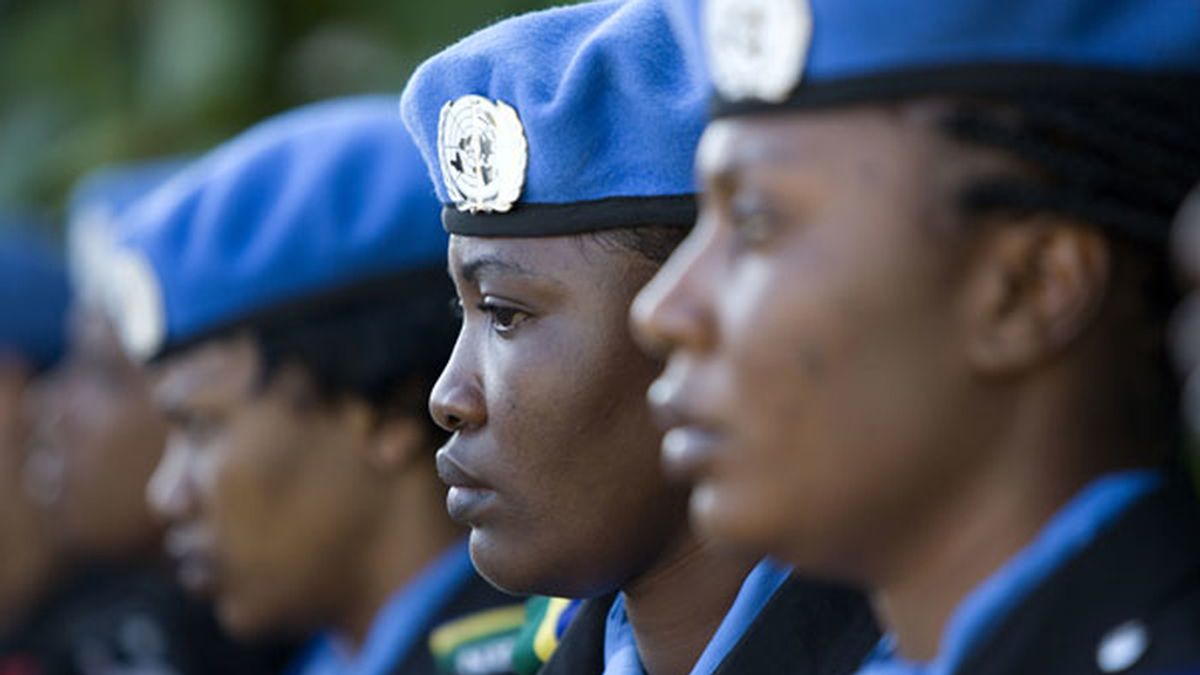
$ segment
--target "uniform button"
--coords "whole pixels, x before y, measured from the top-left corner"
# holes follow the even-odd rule
[[[1129,669],[1144,655],[1148,648],[1150,640],[1149,632],[1145,624],[1138,620],[1131,620],[1112,629],[1101,640],[1096,653],[1097,664],[1104,673],[1118,673]]]

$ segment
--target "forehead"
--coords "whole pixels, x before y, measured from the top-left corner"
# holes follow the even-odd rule
[[[933,120],[940,114],[941,106],[931,102],[894,106],[857,106],[815,111],[793,111],[716,119],[707,127],[697,151],[697,168],[702,177],[766,169],[785,170],[799,168],[833,171],[876,166],[898,166],[922,159],[936,143]]]
[[[605,279],[621,279],[632,255],[600,245],[589,235],[525,238],[494,238],[453,235],[449,247],[449,261],[451,272],[458,281],[476,284],[492,279],[524,280],[560,290],[593,288],[604,285]]]
[[[237,337],[205,342],[171,357],[154,368],[151,373],[155,400],[162,406],[168,408],[198,396],[236,395],[246,391],[257,372],[258,356],[253,340],[248,336]]]

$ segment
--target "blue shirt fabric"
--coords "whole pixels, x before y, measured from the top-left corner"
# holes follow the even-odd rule
[[[1155,471],[1139,470],[1109,474],[1093,481],[1055,514],[1033,541],[969,594],[954,611],[943,632],[937,656],[930,662],[918,663],[905,660],[898,654],[894,636],[885,636],[866,661],[857,675],[948,675],[954,672],[965,657],[1039,584],[1094,540],[1097,535],[1135,502],[1162,484],[1162,476]]]
[[[298,667],[291,670],[296,675],[386,675],[409,656],[412,650],[428,632],[437,613],[471,579],[474,572],[469,556],[467,541],[457,543],[424,569],[415,579],[397,591],[376,615],[362,648],[356,652],[331,632],[325,632],[314,639]]]
[[[689,675],[711,675],[750,627],[774,594],[787,579],[791,570],[768,560],[762,560],[747,576],[729,610],[691,671]],[[604,646],[605,658],[604,675],[646,675],[639,657],[634,633],[625,609],[623,594],[619,594],[610,609],[607,621]]]

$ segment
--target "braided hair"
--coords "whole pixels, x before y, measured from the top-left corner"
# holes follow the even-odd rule
[[[1174,93],[1100,96],[1048,92],[1007,98],[1003,102],[961,101],[942,119],[942,131],[957,141],[1000,151],[1030,169],[1017,175],[991,176],[973,181],[960,194],[960,208],[966,218],[1000,214],[1018,217],[1039,213],[1052,213],[1099,228],[1109,239],[1113,253],[1113,288],[1107,299],[1110,328],[1122,337],[1129,350],[1108,364],[1122,410],[1133,423],[1135,436],[1181,446],[1180,388],[1167,349],[1167,323],[1179,296],[1169,263],[1166,241],[1174,216],[1200,177],[1200,119],[1196,97]]]

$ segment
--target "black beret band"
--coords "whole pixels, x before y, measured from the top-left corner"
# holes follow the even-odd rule
[[[540,204],[516,203],[510,211],[501,213],[489,212],[472,213],[459,211],[452,206],[443,206],[442,219],[445,230],[451,234],[482,237],[544,237],[574,235],[616,229],[645,226],[692,227],[698,214],[695,195],[674,195],[646,197],[615,197],[598,200],[557,204]]]
[[[1088,96],[1127,95],[1159,97],[1184,102],[1190,100],[1200,103],[1200,73],[1156,71],[1152,73],[1125,69],[1082,68],[1052,64],[977,63],[898,70],[867,76],[812,83],[801,83],[785,101],[777,103],[755,100],[731,101],[718,97],[712,101],[711,116],[717,118],[864,103],[891,101],[926,96],[1016,96],[1052,92]]]

